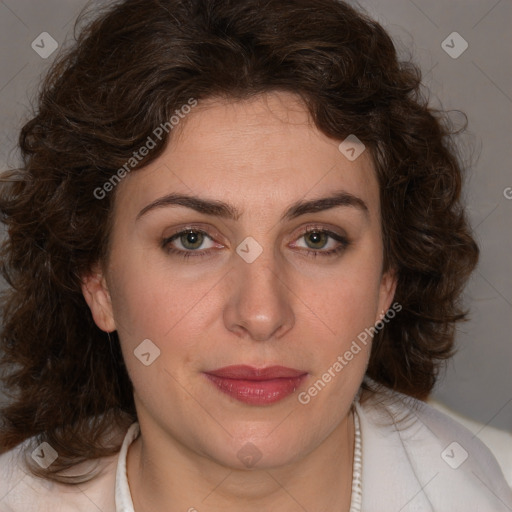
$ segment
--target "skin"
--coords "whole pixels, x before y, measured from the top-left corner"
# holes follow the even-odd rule
[[[83,291],[98,327],[106,331],[118,330],[126,365],[132,381],[141,434],[128,451],[127,473],[136,511],[173,511],[194,509],[213,511],[349,511],[354,435],[351,406],[365,373],[370,351],[369,343],[305,406],[296,399],[326,372],[364,329],[375,324],[391,304],[396,284],[392,272],[382,273],[383,252],[378,183],[368,150],[351,163],[338,149],[339,142],[319,133],[301,102],[293,94],[273,93],[243,101],[209,100],[198,105],[178,127],[164,153],[150,165],[127,176],[117,187],[109,259],[83,279]],[[283,365],[309,373],[296,393],[274,404],[259,406],[244,404],[222,393],[205,378],[203,372],[234,364],[257,366]],[[160,197],[170,193],[188,194],[229,203],[241,213],[236,220],[205,214],[183,206],[153,207],[137,219],[139,212]],[[352,205],[340,206],[282,221],[281,216],[292,203],[326,197],[341,189],[365,202],[367,211]],[[192,223],[209,234],[199,249],[207,256],[186,259],[168,252],[161,242]],[[334,238],[315,239],[303,234],[306,227],[329,230],[349,238],[350,244],[337,254],[325,256],[319,253],[341,246]],[[254,262],[246,263],[235,250],[248,235],[254,238],[264,250]],[[147,367],[132,352],[146,338],[160,348],[160,356]],[[250,441],[263,455],[256,465],[248,469],[236,455]],[[166,246],[187,251],[180,238]]]

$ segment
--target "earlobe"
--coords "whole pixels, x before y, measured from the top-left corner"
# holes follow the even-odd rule
[[[97,326],[102,330],[106,332],[111,332],[116,330],[110,294],[102,270],[96,269],[82,278],[82,292],[87,303],[91,311],[94,320]]]

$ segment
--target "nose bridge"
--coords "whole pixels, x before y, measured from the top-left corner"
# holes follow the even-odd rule
[[[228,290],[228,297],[225,307],[224,318],[227,329],[241,336],[249,337],[254,340],[263,341],[284,335],[294,324],[294,316],[289,291],[286,285],[284,273],[275,259],[272,251],[267,250],[263,252],[250,263],[242,257],[236,259],[232,273],[232,279],[230,285],[232,289]]]

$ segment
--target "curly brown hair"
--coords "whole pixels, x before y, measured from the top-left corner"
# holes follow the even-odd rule
[[[431,109],[421,89],[421,74],[411,62],[400,62],[392,40],[379,24],[338,0],[127,0],[109,7],[80,31],[75,44],[53,64],[43,84],[35,116],[23,126],[19,141],[23,157],[23,168],[3,173],[0,209],[9,234],[3,245],[3,274],[10,287],[3,296],[2,364],[11,401],[3,408],[0,445],[6,451],[32,436],[50,443],[59,452],[59,459],[40,475],[65,482],[61,471],[83,461],[113,454],[120,448],[119,439],[105,435],[136,420],[132,386],[122,357],[116,332],[109,336],[96,326],[81,291],[81,278],[106,257],[115,191],[98,200],[94,191],[103,186],[161,124],[192,97],[199,101],[214,97],[245,99],[270,91],[290,91],[301,97],[318,129],[337,141],[355,133],[373,156],[380,188],[385,269],[395,269],[398,281],[395,298],[403,308],[398,316],[375,335],[367,374],[378,383],[416,397],[425,397],[434,385],[441,362],[453,354],[455,322],[466,318],[460,302],[461,291],[478,258],[478,249],[472,237],[461,204],[462,171],[446,113]],[[160,156],[169,138],[167,134],[136,167],[143,167]]]

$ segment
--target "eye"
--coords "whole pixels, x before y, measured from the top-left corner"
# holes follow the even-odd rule
[[[347,238],[337,233],[321,228],[313,228],[309,227],[297,240],[299,241],[291,246],[305,249],[306,254],[315,257],[318,255],[327,256],[338,254],[347,248],[349,244],[349,242]],[[304,241],[301,245],[300,241]]]
[[[162,247],[169,253],[184,257],[185,258],[193,256],[193,257],[204,256],[208,254],[216,245],[211,237],[204,231],[197,229],[188,228],[177,233],[167,238],[162,241]],[[216,247],[223,247],[219,243]]]

